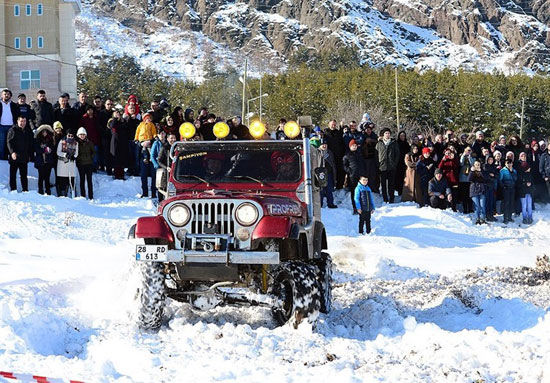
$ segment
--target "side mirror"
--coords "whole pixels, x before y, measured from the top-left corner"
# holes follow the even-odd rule
[[[156,180],[155,185],[158,191],[165,195],[166,195],[166,191],[168,176],[168,172],[165,168],[159,167],[156,171]]]
[[[324,167],[319,167],[314,169],[314,182],[316,187],[322,188],[326,187],[328,184],[328,176],[327,169]]]

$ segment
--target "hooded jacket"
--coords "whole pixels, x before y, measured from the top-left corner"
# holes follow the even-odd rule
[[[367,185],[363,185],[360,183],[358,183],[355,189],[354,193],[354,197],[355,205],[359,209],[363,211],[368,212],[375,210],[375,206],[374,201],[370,187]]]

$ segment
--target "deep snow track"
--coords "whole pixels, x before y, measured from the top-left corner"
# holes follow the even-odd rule
[[[467,382],[550,382],[550,313],[550,281],[532,278],[533,272],[520,266],[534,267],[536,256],[544,254],[549,240],[550,207],[538,207],[531,227],[473,226],[469,218],[452,212],[417,208],[410,204],[385,205],[377,210],[373,218],[374,233],[367,237],[355,236],[356,217],[351,217],[346,196],[338,195],[342,208],[322,211],[328,226],[330,250],[336,267],[333,312],[321,316],[317,328],[276,328],[267,310],[259,308],[223,307],[201,312],[186,304],[170,303],[166,315],[166,323],[158,333],[141,333],[134,324],[136,275],[132,260],[133,243],[126,239],[128,229],[138,216],[153,213],[152,201],[137,199],[139,179],[120,182],[101,175],[95,178],[97,201],[40,196],[36,193],[9,193],[3,186],[0,190],[0,370],[96,382],[171,382],[184,380],[242,382],[273,381],[306,382],[310,381]],[[7,184],[7,164],[0,160],[0,185]],[[36,190],[36,180],[31,178],[30,187]]]

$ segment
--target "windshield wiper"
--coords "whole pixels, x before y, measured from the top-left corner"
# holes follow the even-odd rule
[[[240,179],[249,179],[258,183],[263,186],[268,184],[258,179],[251,176],[245,175],[232,175],[229,177]]]
[[[177,177],[185,177],[190,178],[188,177],[194,178],[202,182],[207,184],[207,185],[211,183],[208,181],[198,176],[190,174],[186,174],[184,175],[180,175]]]

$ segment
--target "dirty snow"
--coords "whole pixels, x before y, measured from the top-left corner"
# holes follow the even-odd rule
[[[349,197],[338,192],[339,210],[322,209],[329,236],[329,249],[335,262],[334,309],[329,315],[321,315],[316,329],[276,327],[266,308],[222,307],[201,312],[187,304],[170,302],[163,328],[157,333],[143,333],[135,327],[135,288],[139,280],[132,260],[133,242],[126,239],[128,230],[138,216],[154,214],[151,200],[136,198],[140,190],[139,178],[116,182],[102,174],[94,176],[96,200],[70,199],[7,191],[8,167],[4,160],[0,164],[0,370],[91,382],[150,382],[201,381],[242,382],[272,381],[397,382],[550,382],[550,346],[547,341],[550,330],[550,282],[534,271],[536,257],[546,252],[550,230],[550,207],[537,205],[533,226],[473,226],[469,216],[417,207],[410,203],[379,206],[373,217],[373,233],[359,237],[355,231],[356,217],[350,216]],[[36,172],[30,167],[30,190],[36,190]]]

